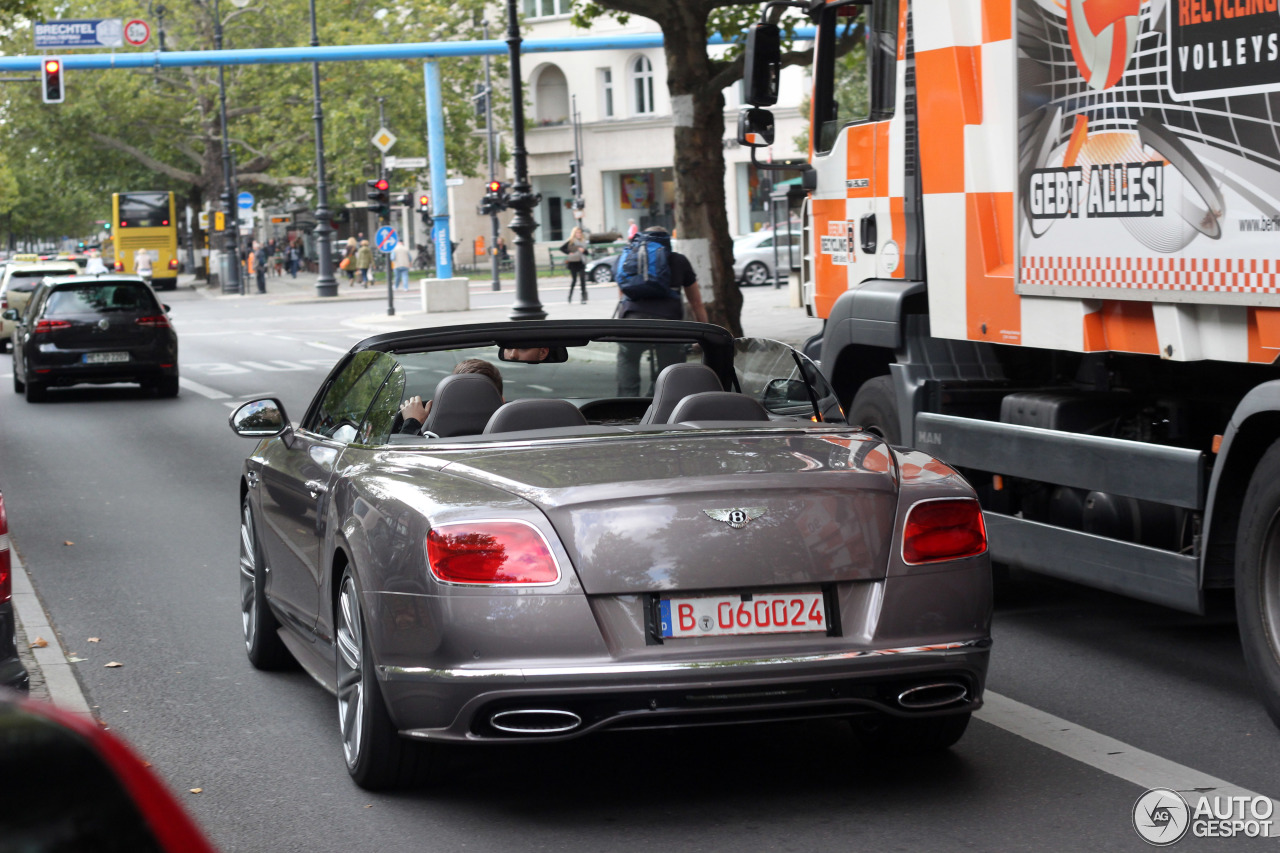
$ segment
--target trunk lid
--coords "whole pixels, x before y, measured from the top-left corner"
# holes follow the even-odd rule
[[[789,432],[672,434],[559,442],[527,448],[480,451],[450,463],[446,470],[504,488],[536,504],[555,527],[587,594],[620,594],[680,590],[756,588],[884,578],[892,544],[897,502],[897,479],[886,446],[872,435],[833,431],[827,434]]]

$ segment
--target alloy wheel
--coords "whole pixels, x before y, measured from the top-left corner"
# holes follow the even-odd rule
[[[337,683],[338,707],[344,754],[348,767],[354,767],[359,759],[363,729],[365,688],[362,669],[363,647],[362,624],[358,599],[353,579],[348,575],[343,578],[339,596],[337,633]]]
[[[242,509],[240,556],[240,587],[242,618],[242,629],[247,649],[252,650],[256,637],[257,623],[257,569],[254,523],[251,509],[246,501]]]

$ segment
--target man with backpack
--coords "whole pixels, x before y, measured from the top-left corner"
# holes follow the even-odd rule
[[[694,270],[686,256],[672,250],[668,231],[660,226],[651,226],[635,236],[618,262],[616,276],[620,294],[617,316],[623,318],[680,320],[684,317],[682,294],[687,295],[693,318],[707,323],[707,316]],[[649,390],[651,395],[653,378],[666,366],[685,360],[684,347],[679,344],[639,344],[619,343],[617,362],[618,397],[640,397],[640,363],[647,351],[652,353]]]

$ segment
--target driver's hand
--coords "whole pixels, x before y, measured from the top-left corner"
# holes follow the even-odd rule
[[[421,396],[414,396],[403,402],[400,412],[405,419],[414,419],[421,423],[424,423],[430,410],[431,401],[423,402]]]

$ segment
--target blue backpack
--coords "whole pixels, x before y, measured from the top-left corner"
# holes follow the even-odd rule
[[[618,263],[615,278],[625,297],[633,300],[680,299],[679,290],[672,286],[672,277],[669,259],[670,253],[670,236],[664,233],[640,232],[635,236],[624,250]]]

